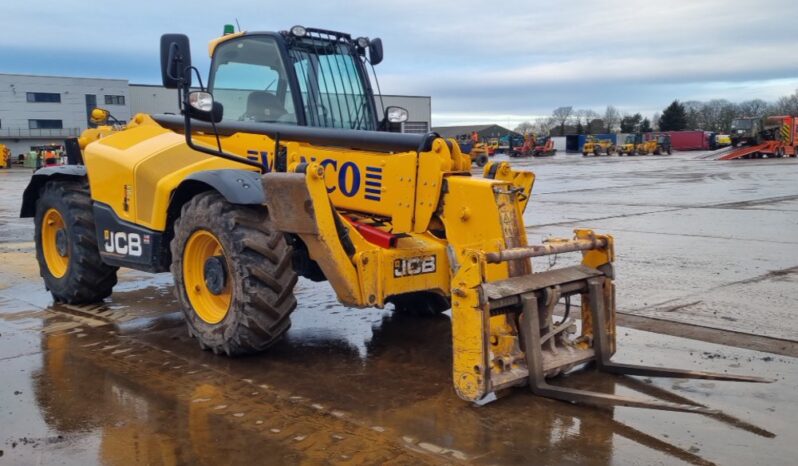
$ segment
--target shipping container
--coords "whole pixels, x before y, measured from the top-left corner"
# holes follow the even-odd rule
[[[563,152],[563,154],[566,150],[566,137],[552,137],[552,138],[554,145],[555,150],[559,152]]]
[[[566,143],[566,152],[579,152],[580,150],[579,139],[579,135],[565,135]]]
[[[709,133],[699,130],[693,131],[673,131],[669,132],[671,139],[671,143],[674,150],[684,151],[693,150],[709,150]]]

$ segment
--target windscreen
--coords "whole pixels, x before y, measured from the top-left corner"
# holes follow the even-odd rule
[[[748,119],[736,119],[738,120],[733,120],[731,126],[732,129],[751,129],[753,124],[753,121]]]
[[[215,100],[224,105],[224,120],[298,124],[284,63],[274,38],[263,36],[252,36],[221,43],[216,49],[210,75],[210,86]]]
[[[290,54],[297,77],[308,126],[364,130],[376,130],[376,120],[373,114],[373,104],[364,86],[365,77],[361,74],[357,56],[352,46],[342,41],[307,37],[296,41],[291,45]]]

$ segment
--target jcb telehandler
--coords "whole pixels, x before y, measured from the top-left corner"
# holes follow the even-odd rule
[[[591,155],[595,156],[599,156],[603,154],[608,156],[617,150],[611,139],[599,139],[591,135],[588,135],[583,145],[582,152],[583,156],[587,156]]]
[[[618,155],[621,156],[627,155],[628,156],[634,156],[637,152],[637,147],[642,144],[642,134],[640,133],[626,135],[623,143],[617,146]]]
[[[210,43],[211,66],[208,81],[193,89],[188,37],[167,33],[160,39],[163,86],[177,89],[183,115],[136,115],[125,129],[106,134],[85,146],[82,163],[36,171],[24,194],[21,216],[35,218],[36,253],[45,284],[57,301],[72,303],[98,302],[112,294],[118,266],[156,272],[171,270],[190,334],[206,349],[231,355],[262,351],[287,332],[296,302],[293,291],[298,275],[329,282],[341,303],[355,307],[384,307],[441,312],[451,307],[454,387],[463,400],[485,402],[515,386],[528,385],[538,394],[567,401],[703,412],[704,408],[551,386],[546,379],[592,362],[602,371],[638,375],[759,381],[748,377],[611,363],[616,343],[613,237],[584,229],[575,230],[575,239],[553,239],[541,245],[528,245],[522,215],[529,202],[534,175],[500,163],[486,164],[483,179],[470,175],[470,161],[455,142],[434,134],[400,134],[384,131],[407,116],[404,110],[390,107],[379,118],[365,65],[382,61],[382,42],[342,33],[296,26],[285,32],[230,32]],[[581,251],[581,265],[534,273],[530,258]],[[555,317],[555,304],[566,301],[565,316]],[[579,297],[578,311],[569,304]]]

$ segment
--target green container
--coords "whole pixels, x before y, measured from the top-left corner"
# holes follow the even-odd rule
[[[27,168],[35,169],[36,167],[37,154],[33,153],[35,154],[27,153],[24,159],[23,165],[26,169]]]

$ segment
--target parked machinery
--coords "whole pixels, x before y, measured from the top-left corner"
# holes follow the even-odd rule
[[[642,137],[643,141],[635,144],[635,151],[637,155],[655,155],[672,154],[672,147],[670,135],[666,133],[647,133]]]
[[[457,139],[458,144],[461,152],[468,155],[472,163],[479,167],[485,166],[488,162],[490,157],[494,155],[495,151],[493,153],[487,144],[480,141],[476,131],[470,136],[464,135]]]
[[[540,136],[536,138],[535,147],[532,153],[533,157],[543,157],[554,156],[556,153],[556,149],[554,145],[554,140],[549,136]]]
[[[487,149],[490,156],[494,156],[498,150],[500,146],[499,138],[490,138],[487,143]]]
[[[712,412],[700,406],[646,400],[551,385],[545,380],[592,362],[600,371],[644,376],[764,381],[760,378],[614,363],[610,359],[616,350],[614,237],[579,228],[572,239],[551,238],[541,245],[529,245],[522,215],[529,204],[535,174],[514,170],[506,163],[487,163],[482,178],[471,176],[469,160],[454,141],[429,134],[398,134],[378,131],[403,118],[398,110],[378,117],[364,64],[382,61],[382,41],[298,26],[279,33],[231,33],[211,42],[211,88],[192,88],[189,38],[169,33],[160,41],[163,86],[177,88],[183,115],[136,115],[126,128],[90,142],[83,152],[84,164],[47,168],[35,173],[23,195],[22,217],[34,217],[37,259],[44,282],[57,301],[80,303],[100,301],[112,293],[118,266],[174,274],[176,295],[191,334],[205,350],[234,355],[264,351],[287,331],[296,302],[293,290],[298,274],[314,280],[328,280],[339,301],[353,307],[381,307],[391,302],[397,310],[451,311],[454,387],[461,399],[486,403],[515,386],[528,385],[535,394],[572,402],[643,407],[692,412]],[[581,252],[579,265],[533,272],[531,258]],[[323,79],[354,79],[359,95],[320,87]],[[242,89],[239,71],[244,64],[253,76],[251,89]],[[272,94],[268,81],[254,78],[274,75],[278,81]],[[259,104],[248,110],[238,104],[251,98]],[[565,301],[565,317],[555,315],[555,306]],[[235,71],[237,87],[230,89],[229,71]],[[251,110],[256,118],[242,121],[239,114]],[[314,66],[327,61],[342,63],[340,67]]]
[[[653,154],[656,155],[671,155],[672,151],[671,136],[667,133],[652,133],[652,140],[656,142]]]
[[[759,145],[762,140],[761,133],[763,130],[763,118],[757,118],[747,117],[745,118],[737,118],[732,120],[730,136],[732,146],[736,147],[740,145]]]
[[[737,148],[719,158],[721,160],[763,158],[795,157],[798,136],[798,117],[792,116],[773,116],[764,118],[753,127],[761,128],[754,139],[755,144]]]
[[[710,150],[715,150],[726,147],[731,146],[732,144],[731,136],[728,134],[712,133],[710,143]]]
[[[10,168],[11,160],[11,152],[9,148],[4,144],[0,144],[0,169],[5,168]]]
[[[642,133],[637,133],[635,134],[630,134],[626,135],[623,143],[617,146],[617,151],[619,156],[625,156],[623,155],[631,156],[637,154],[637,146],[642,144]]]
[[[525,137],[523,145],[514,149],[509,152],[509,157],[546,157],[555,155],[556,151],[553,139],[549,136],[537,136],[533,133],[528,133]]]
[[[583,157],[591,155],[595,156],[606,155],[612,155],[612,153],[616,152],[616,145],[609,139],[599,139],[592,135],[588,135],[585,140],[582,150]]]

